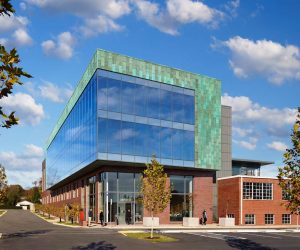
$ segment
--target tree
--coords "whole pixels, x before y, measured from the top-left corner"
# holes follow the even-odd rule
[[[5,202],[7,189],[7,179],[4,166],[3,167],[0,163],[0,204],[3,204]]]
[[[288,198],[285,204],[288,210],[293,214],[297,214],[297,229],[299,225],[300,200],[300,106],[298,109],[298,113],[296,121],[293,127],[291,136],[292,148],[286,150],[284,154],[284,167],[280,168],[278,174],[279,184],[283,191]]]
[[[144,207],[150,214],[152,218],[151,237],[153,239],[153,225],[154,215],[163,212],[164,210],[169,204],[171,197],[171,188],[166,186],[167,179],[167,175],[164,171],[163,166],[157,161],[155,157],[153,157],[150,164],[146,164],[147,167],[144,171],[144,177],[142,180],[141,188],[141,192],[143,195],[143,201]]]
[[[14,48],[8,52],[3,45],[0,44],[0,99],[4,98],[11,94],[15,84],[23,85],[19,78],[23,76],[31,79],[32,76],[27,73],[23,71],[23,69],[17,66],[20,61],[20,59],[16,49]],[[1,127],[8,128],[14,125],[18,124],[19,119],[15,115],[14,111],[9,114],[2,109],[4,108],[0,106],[0,115]],[[15,12],[15,11],[10,3],[10,0],[0,0],[0,16],[3,15],[11,16],[10,15]]]
[[[11,185],[7,187],[6,200],[5,205],[8,207],[13,207],[20,201],[22,196],[23,196],[24,190],[20,185]]]

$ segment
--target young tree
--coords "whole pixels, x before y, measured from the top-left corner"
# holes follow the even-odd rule
[[[300,200],[300,108],[299,106],[297,118],[293,128],[291,136],[292,148],[286,150],[284,154],[284,167],[280,168],[278,174],[279,184],[288,199],[286,205],[287,209],[293,214],[297,214],[297,229],[299,225]]]
[[[166,186],[167,179],[167,175],[164,171],[163,166],[157,161],[155,157],[153,157],[150,164],[146,164],[147,168],[144,171],[144,177],[142,180],[141,188],[141,192],[143,195],[143,204],[146,209],[150,214],[152,218],[151,237],[153,239],[153,217],[157,214],[163,212],[164,210],[169,204],[171,196],[171,192],[170,187]]]
[[[15,84],[23,85],[21,81],[20,82],[20,77],[25,76],[23,77],[31,78],[32,76],[27,73],[23,71],[23,69],[17,66],[20,61],[19,54],[18,56],[17,51],[15,48],[9,51],[6,50],[5,47],[0,44],[0,99],[6,97],[10,94],[12,94],[12,90]],[[0,117],[1,127],[9,128],[13,125],[18,124],[18,119],[15,115],[15,112],[12,112],[9,114],[2,109],[4,108],[0,106]],[[10,15],[15,12],[15,11],[10,3],[10,0],[0,0],[0,16],[3,15],[11,16]]]
[[[3,167],[0,163],[0,204],[3,204],[5,202],[7,190],[7,179],[4,166]]]

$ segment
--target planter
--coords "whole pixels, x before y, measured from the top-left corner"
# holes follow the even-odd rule
[[[219,225],[224,227],[235,226],[235,218],[232,218],[222,217],[220,218],[219,219]]]
[[[151,227],[152,225],[152,217],[143,217],[143,226]],[[159,217],[153,217],[153,226],[155,227],[159,226]]]
[[[199,226],[199,218],[197,217],[183,217],[183,226],[188,227],[195,227]]]

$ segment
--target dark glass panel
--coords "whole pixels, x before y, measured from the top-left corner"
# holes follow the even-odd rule
[[[185,186],[184,181],[184,176],[170,176],[170,181],[172,189],[172,193],[183,193],[185,192],[184,187],[185,189],[184,184]]]
[[[107,174],[107,178],[108,190],[109,192],[113,192],[117,191],[117,173],[115,172],[108,172]],[[106,187],[105,185],[104,190],[107,191],[107,186]]]
[[[132,173],[120,173],[118,174],[119,190],[121,192],[134,192],[134,174]]]

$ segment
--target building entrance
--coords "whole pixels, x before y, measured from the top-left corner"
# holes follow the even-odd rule
[[[134,203],[132,202],[128,202],[126,203],[119,203],[119,224],[133,224],[134,207]]]

